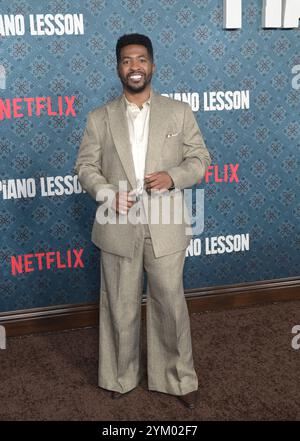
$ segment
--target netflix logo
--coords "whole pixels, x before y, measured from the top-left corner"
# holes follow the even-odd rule
[[[218,165],[211,165],[208,167],[202,180],[201,179],[197,182],[199,183],[203,182],[208,183],[230,183],[239,182],[238,173],[239,164],[225,164],[221,167]]]
[[[19,274],[45,270],[56,269],[63,269],[84,268],[84,264],[82,260],[83,248],[76,250],[78,249],[67,250],[63,252],[61,251],[56,251],[42,252],[31,254],[27,254],[15,256],[11,256],[11,274],[15,276]]]
[[[56,116],[69,116],[76,117],[76,112],[74,106],[75,96],[58,96],[54,98],[49,96],[45,97],[24,97],[9,99],[0,99],[0,120],[35,116],[39,117],[44,114],[45,114],[51,117]]]

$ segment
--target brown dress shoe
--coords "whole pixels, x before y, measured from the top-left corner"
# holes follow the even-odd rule
[[[114,399],[118,399],[129,394],[133,389],[127,392],[123,393],[122,393],[115,391],[111,391],[111,398]]]
[[[198,400],[198,390],[196,390],[184,395],[179,395],[178,398],[186,407],[190,409],[194,409],[196,407]]]
[[[118,399],[122,397],[124,394],[125,396],[125,394],[114,391],[111,391],[111,398],[114,399]]]

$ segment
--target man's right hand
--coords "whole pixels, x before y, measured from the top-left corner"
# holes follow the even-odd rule
[[[127,214],[129,210],[135,202],[134,197],[129,193],[131,192],[117,192],[113,201],[112,207],[117,213],[122,214]]]

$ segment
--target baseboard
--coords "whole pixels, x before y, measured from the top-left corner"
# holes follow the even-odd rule
[[[188,307],[190,313],[205,311],[248,306],[263,303],[285,301],[300,300],[300,277],[295,278],[289,278],[221,286],[216,286],[189,290],[185,291]],[[97,326],[98,322],[98,303],[84,303],[86,304],[63,305],[15,311],[0,314],[0,324],[5,327],[7,336],[13,336],[43,332],[51,332],[77,328]],[[144,298],[142,306],[142,312],[145,316],[146,302]]]

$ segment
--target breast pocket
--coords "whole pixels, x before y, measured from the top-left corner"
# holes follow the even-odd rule
[[[162,151],[162,162],[164,167],[168,167],[177,166],[180,162],[182,146],[182,137],[181,132],[172,132],[167,134],[165,140]]]

